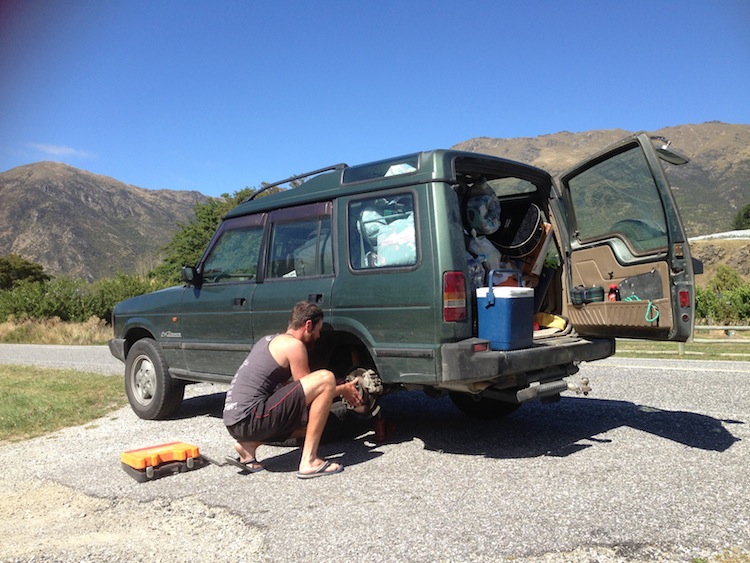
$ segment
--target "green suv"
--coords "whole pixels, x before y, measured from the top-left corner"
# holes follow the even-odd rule
[[[688,244],[661,162],[684,164],[688,159],[670,149],[668,141],[641,133],[621,141],[556,179],[541,169],[492,156],[449,150],[423,152],[356,166],[339,165],[311,172],[299,187],[246,201],[226,215],[197,265],[183,268],[183,285],[119,302],[113,313],[114,338],[110,342],[111,353],[125,363],[125,386],[132,409],[143,419],[170,417],[180,406],[186,382],[229,382],[257,338],[285,330],[292,305],[301,299],[317,303],[325,312],[324,330],[311,357],[311,368],[327,366],[342,379],[355,376],[375,405],[378,395],[401,389],[420,389],[437,396],[448,394],[465,413],[482,417],[503,416],[531,398],[556,398],[565,390],[589,391],[585,383],[565,380],[578,371],[577,363],[612,356],[615,336],[684,342],[692,333],[694,306],[693,265]]]

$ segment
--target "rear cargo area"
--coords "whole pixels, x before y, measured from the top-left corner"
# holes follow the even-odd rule
[[[473,335],[490,340],[494,350],[514,350],[530,347],[534,341],[570,333],[569,323],[562,315],[562,256],[556,239],[549,207],[551,180],[547,174],[539,170],[509,162],[503,165],[479,159],[459,159],[456,166],[459,183],[456,188],[460,203],[474,322]]]

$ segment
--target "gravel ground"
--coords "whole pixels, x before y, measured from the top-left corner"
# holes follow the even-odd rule
[[[553,562],[688,561],[733,549],[750,554],[750,440],[750,364],[737,362],[649,361],[612,359],[583,366],[581,374],[590,378],[594,391],[589,397],[570,396],[555,404],[530,403],[507,419],[486,423],[465,418],[446,400],[432,400],[420,393],[393,394],[383,407],[392,426],[387,443],[375,443],[369,427],[349,439],[326,444],[322,453],[346,465],[344,474],[307,481],[294,478],[299,454],[295,448],[265,447],[258,451],[267,471],[242,476],[232,466],[218,465],[138,484],[119,467],[121,451],[178,440],[198,445],[204,455],[220,461],[230,451],[231,441],[220,421],[224,387],[205,384],[192,386],[177,419],[166,421],[142,421],[126,408],[91,423],[32,440],[1,445],[0,561],[480,561]],[[0,362],[8,360],[0,345]]]

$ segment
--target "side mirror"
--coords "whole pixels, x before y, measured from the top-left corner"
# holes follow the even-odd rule
[[[181,279],[185,284],[195,286],[200,286],[201,282],[201,276],[194,266],[183,266],[181,272]]]

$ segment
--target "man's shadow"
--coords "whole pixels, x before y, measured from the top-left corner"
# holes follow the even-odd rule
[[[394,393],[383,398],[381,411],[386,431],[384,442],[391,444],[420,439],[428,450],[505,459],[545,456],[568,456],[598,443],[611,441],[596,436],[620,427],[631,427],[690,447],[709,451],[724,452],[739,440],[725,426],[745,422],[733,420],[723,420],[692,412],[663,410],[630,402],[582,397],[566,397],[555,403],[544,404],[538,401],[527,403],[512,415],[498,420],[480,420],[472,418],[459,411],[447,397],[435,399],[417,391]],[[339,456],[347,466],[362,463],[384,454],[375,440],[375,421],[350,415],[340,416],[331,415],[323,440],[321,454]],[[221,419],[225,392],[187,398],[175,417],[180,419],[206,415]],[[270,470],[291,471],[299,464],[299,452],[295,449],[271,457],[266,464]],[[285,447],[296,445],[288,442]]]

